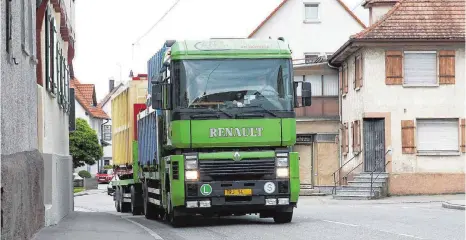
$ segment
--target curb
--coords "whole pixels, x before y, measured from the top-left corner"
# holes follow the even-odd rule
[[[443,202],[442,205],[443,208],[451,209],[460,210],[465,210],[465,205],[458,204],[454,204],[447,202]]]

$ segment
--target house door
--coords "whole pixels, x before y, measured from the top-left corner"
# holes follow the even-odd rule
[[[298,152],[300,158],[299,162],[300,182],[301,185],[312,185],[312,154],[313,156],[312,147],[312,142],[311,144],[301,145],[295,145],[292,150]]]
[[[363,126],[364,157],[364,168],[365,172],[373,172],[371,171],[380,172],[385,172],[385,134],[384,119],[364,119]]]

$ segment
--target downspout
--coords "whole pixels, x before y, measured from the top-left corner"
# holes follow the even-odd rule
[[[339,101],[339,130],[342,125],[342,97],[339,90],[339,95],[338,93]],[[340,145],[339,143],[338,149],[339,147],[340,151],[338,151],[339,163],[339,164],[341,168],[341,163],[342,155]],[[329,61],[327,61],[328,68],[329,67],[334,69],[338,69],[336,70],[339,71],[339,68],[335,66],[331,65]],[[342,86],[340,86],[340,79],[338,79],[339,81],[338,80],[339,85],[339,89],[343,89],[342,88]],[[339,136],[339,141],[341,142],[341,140]],[[339,75],[338,75],[339,77],[341,76]],[[339,135],[339,133],[337,134]]]

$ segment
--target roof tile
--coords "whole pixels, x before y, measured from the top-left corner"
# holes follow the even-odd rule
[[[110,117],[104,112],[100,106],[95,106],[93,105],[94,99],[94,84],[81,84],[78,79],[74,78],[70,81],[70,87],[75,89],[75,97],[76,99],[80,104],[91,116],[95,118],[106,119],[110,119]]]
[[[465,36],[465,0],[400,0],[385,16],[368,28],[357,34],[351,37],[357,39],[422,39],[426,40],[433,39],[443,40],[452,39],[459,39],[464,40]]]

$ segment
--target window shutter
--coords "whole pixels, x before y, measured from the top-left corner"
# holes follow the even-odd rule
[[[466,153],[466,119],[462,118],[460,122],[460,131],[461,135],[460,140],[461,141],[460,148],[462,153]]]
[[[339,70],[339,88],[340,94],[343,94],[343,81],[342,77],[343,77],[342,71],[342,67],[340,67]]]
[[[402,51],[386,51],[385,63],[386,73],[386,79],[385,81],[386,85],[401,85],[403,80],[403,56]]]
[[[415,127],[414,122],[413,120],[403,120],[401,121],[402,135],[402,153],[405,154],[414,154],[416,148],[414,138],[414,131]]]
[[[361,135],[360,120],[356,120],[355,122],[356,142],[356,151],[359,152],[361,151]]]
[[[355,66],[354,70],[353,83],[353,89],[356,89],[357,88],[358,80],[358,73],[359,63],[358,65],[359,60],[357,56],[354,59],[354,66]]]
[[[45,78],[45,84],[46,90],[50,91],[50,33],[49,26],[50,28],[49,22],[50,24],[50,19],[48,11],[48,8],[46,13],[45,32]]]
[[[343,94],[347,94],[348,92],[348,79],[347,66],[346,64],[343,68]]]
[[[447,50],[441,50],[443,51],[439,51],[438,58],[439,56],[439,84],[455,84],[455,51]]]
[[[359,87],[360,89],[363,85],[363,58],[362,53],[359,57],[359,81],[358,79],[359,83]],[[358,124],[360,124],[359,120],[358,119]],[[359,125],[358,126],[359,128]]]

